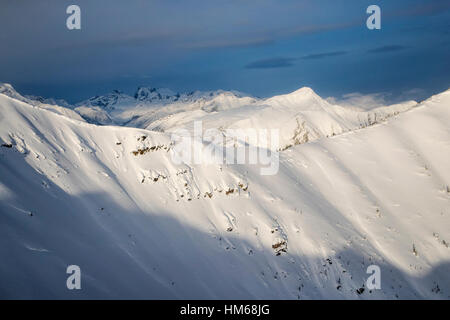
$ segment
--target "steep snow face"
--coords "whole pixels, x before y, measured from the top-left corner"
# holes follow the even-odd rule
[[[161,131],[172,132],[181,128],[193,128],[195,121],[202,121],[206,128],[216,127],[240,129],[244,127],[258,129],[281,129],[280,149],[285,149],[294,145],[368,126],[386,119],[401,112],[406,111],[417,105],[413,100],[395,105],[375,108],[365,112],[364,108],[335,106],[320,97],[311,89],[305,87],[291,93],[266,99],[258,99],[236,91],[225,91],[221,90],[205,92],[197,91],[186,93],[176,93],[169,89],[163,88],[139,87],[133,97],[117,90],[102,96],[96,96],[73,106],[64,101],[33,96],[25,97],[16,92],[10,84],[1,84],[0,91],[4,94],[20,101],[54,111],[59,114],[64,114],[73,119],[82,120],[99,125],[119,125]]]
[[[61,106],[67,108],[73,108],[69,103],[62,99],[44,98],[39,96],[29,95],[24,96],[20,94],[15,90],[11,84],[4,83],[0,83],[0,93],[20,101],[25,102],[32,105],[46,105]]]
[[[279,150],[284,150],[296,145],[358,129],[382,122],[391,117],[415,107],[418,103],[410,101],[390,106],[377,108],[367,111],[346,108],[336,105],[332,105],[320,97],[310,88],[302,88],[292,93],[263,100],[253,100],[232,108],[215,109],[222,112],[196,112],[186,111],[175,114],[171,114],[166,117],[158,119],[152,119],[146,129],[170,132],[186,128],[192,131],[196,121],[201,121],[205,128],[220,128],[243,129],[252,128],[258,130],[264,129],[273,130],[279,130],[280,138]]]
[[[169,134],[142,129],[88,124],[0,94],[0,274],[0,298],[273,298],[277,299],[334,298],[338,299],[417,298],[450,299],[450,186],[450,90],[420,104],[411,110],[361,130],[350,130],[343,134],[298,145],[281,152],[279,173],[272,176],[262,176],[257,165],[191,165],[174,163],[171,158],[174,146]],[[266,100],[261,104],[223,110],[225,124],[240,125],[248,118],[256,126],[278,121],[276,115],[286,120],[283,112],[309,116],[308,120],[314,124],[314,112],[327,114],[322,121],[349,121],[344,110],[323,102],[308,90],[290,95]],[[67,265],[80,265],[82,290],[66,290]],[[368,265],[378,265],[381,270],[381,290],[368,290],[365,286]],[[193,108],[191,120],[201,118],[220,124],[218,113]],[[380,109],[376,112],[392,114],[398,111]],[[279,121],[281,127],[288,122]]]
[[[132,127],[146,128],[153,122],[178,113],[195,110],[203,110],[206,112],[211,112],[225,110],[235,108],[254,103],[258,100],[235,91],[225,91],[221,90],[204,92],[198,91],[186,93],[176,93],[169,89],[163,88],[139,87],[133,97],[127,95],[116,90],[109,94],[102,96],[97,96],[77,104],[75,110],[81,114],[84,119],[91,123],[98,124],[111,124],[124,125]]]
[[[116,90],[106,96],[98,96],[78,104],[76,110],[86,121],[96,124],[108,125],[113,124],[166,132],[173,132],[180,129],[187,129],[192,130],[196,121],[201,121],[205,128],[241,129],[246,128],[259,129],[279,129],[281,138],[278,148],[284,150],[298,144],[309,142],[319,138],[332,136],[378,123],[401,112],[406,111],[417,105],[415,101],[408,101],[400,104],[372,109],[367,111],[363,108],[350,108],[332,104],[321,98],[310,88],[302,88],[289,94],[274,97],[267,99],[259,99],[234,91],[225,91],[221,90],[208,92],[175,93],[169,89],[145,87],[139,87],[133,98]]]
[[[72,110],[70,105],[64,100],[46,99],[36,96],[23,96],[16,91],[10,84],[0,83],[0,93],[7,96],[19,101],[51,111],[57,114],[63,115],[69,118],[81,121],[84,121],[82,117],[76,112]]]
[[[31,100],[26,98],[21,95],[15,90],[11,84],[4,83],[0,83],[0,94],[2,94],[10,97],[23,102],[31,103]]]

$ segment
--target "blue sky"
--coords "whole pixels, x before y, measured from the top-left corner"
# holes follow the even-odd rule
[[[341,96],[348,93],[382,93],[391,100],[414,98],[421,99],[450,88],[450,1],[410,0],[383,1],[347,0],[168,0],[90,1],[42,0],[38,1],[2,0],[0,4],[0,82],[12,83],[21,93],[61,98],[74,102],[116,89],[131,93],[140,85],[171,88],[178,91],[232,89],[263,97],[292,91],[304,86],[309,86],[322,96]],[[382,12],[382,30],[367,30],[366,25],[366,8],[372,4],[380,5]],[[75,3],[81,7],[81,30],[67,30],[66,25],[66,7]]]

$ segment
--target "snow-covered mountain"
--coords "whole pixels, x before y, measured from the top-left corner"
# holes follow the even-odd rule
[[[24,96],[20,94],[9,84],[4,83],[0,83],[0,94],[5,95],[14,99],[28,104],[34,106],[51,111],[57,114],[63,115],[69,118],[81,121],[85,121],[80,114],[72,110],[72,106],[64,100],[60,99],[45,98],[38,96]]]
[[[19,95],[12,87],[4,86],[0,98],[0,298],[201,298],[307,299],[322,298],[376,299],[417,298],[450,299],[450,161],[450,89],[419,104],[410,102],[368,110],[343,107],[329,103],[306,87],[287,95],[260,99],[233,92],[177,94],[165,90],[139,89],[134,97],[118,92],[94,98],[70,108],[34,102]],[[171,157],[174,145],[170,134],[181,128],[191,130],[199,119],[205,128],[248,128],[280,130],[279,172],[275,175],[261,176],[259,166],[215,164],[206,165],[176,164]],[[67,265],[80,265],[82,276],[82,290],[67,290]],[[369,264],[381,267],[381,290],[368,290],[365,286]]]
[[[284,150],[293,146],[318,139],[324,137],[328,137],[369,126],[383,121],[399,113],[410,109],[418,104],[414,100],[386,107],[380,107],[367,111],[346,108],[336,105],[332,105],[320,97],[310,88],[302,88],[292,93],[267,99],[253,100],[243,105],[224,109],[219,112],[208,112],[203,109],[191,110],[171,114],[165,117],[153,121],[144,128],[166,132],[172,132],[181,128],[187,128],[193,130],[193,124],[197,121],[202,121],[204,128],[223,128],[243,129],[247,128],[264,129],[280,129],[280,149]]]
[[[201,110],[207,112],[221,111],[254,103],[256,99],[235,91],[225,91],[221,90],[204,92],[198,91],[186,93],[176,93],[169,89],[165,88],[139,87],[134,95],[131,96],[116,90],[106,95],[94,97],[76,104],[75,110],[85,119],[90,123],[101,124],[113,124],[124,125],[134,127],[144,128],[151,124],[153,121],[161,119],[177,113],[196,110]]]
[[[202,121],[205,128],[219,128],[224,127],[236,129],[250,128],[261,129],[281,129],[280,149],[286,149],[294,145],[318,139],[365,127],[384,120],[401,112],[408,110],[417,105],[416,101],[408,101],[394,105],[375,108],[367,111],[366,108],[350,108],[332,104],[320,97],[310,88],[302,88],[289,94],[263,99],[253,97],[234,91],[193,92],[180,94],[167,89],[139,87],[133,97],[116,90],[106,96],[98,96],[79,103],[74,110],[90,123],[110,125],[114,124],[165,132],[172,132],[182,128],[193,129],[194,121]]]

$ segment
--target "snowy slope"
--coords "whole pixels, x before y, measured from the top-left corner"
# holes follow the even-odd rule
[[[0,298],[276,298],[292,299],[333,298],[341,299],[408,298],[450,299],[450,188],[450,90],[433,97],[417,106],[410,104],[376,110],[371,113],[349,111],[325,102],[307,88],[299,92],[212,112],[196,106],[175,122],[161,121],[157,124],[170,132],[182,121],[188,126],[196,119],[202,119],[207,126],[273,126],[286,131],[286,144],[296,123],[306,123],[312,139],[280,153],[280,171],[274,176],[262,176],[257,165],[176,165],[170,158],[173,146],[169,133],[119,126],[102,126],[91,124],[0,94]],[[367,278],[366,269],[371,263],[381,267],[381,290],[358,292]],[[79,265],[82,272],[82,290],[69,291],[66,287],[66,267],[73,264]]]
[[[23,96],[16,91],[10,84],[4,83],[0,83],[0,94],[2,94],[12,98],[26,103],[35,106],[39,107],[76,120],[84,121],[80,114],[72,110],[71,106],[65,101],[61,99],[56,100],[54,99],[46,99],[41,97],[35,96]]]
[[[167,132],[172,132],[181,128],[186,128],[193,131],[195,121],[202,121],[204,129],[213,128],[221,128],[244,129],[248,128],[261,129],[275,129],[280,130],[280,149],[284,150],[296,145],[315,140],[324,137],[328,137],[369,126],[383,121],[402,112],[409,110],[417,105],[415,101],[410,101],[386,107],[380,107],[367,111],[346,108],[331,104],[317,95],[312,89],[306,87],[289,94],[253,102],[239,107],[230,108],[216,112],[205,112],[201,110],[181,112],[152,122],[145,128]]]
[[[196,110],[201,110],[208,112],[219,111],[234,108],[253,103],[256,99],[238,92],[224,91],[223,90],[204,92],[198,91],[186,93],[176,93],[169,89],[165,88],[139,87],[133,97],[116,90],[106,95],[94,97],[76,104],[75,110],[78,112],[89,122],[97,124],[112,124],[125,125],[133,127],[145,128],[150,125],[153,121],[182,112]]]
[[[280,129],[280,142],[279,149],[284,150],[296,145],[372,125],[412,108],[418,104],[414,101],[408,101],[395,105],[367,109],[365,106],[357,107],[345,107],[334,104],[320,97],[310,88],[302,88],[289,94],[263,99],[252,97],[239,92],[222,90],[206,92],[197,91],[186,93],[176,93],[166,88],[139,87],[133,97],[117,90],[102,96],[96,96],[85,101],[77,103],[75,107],[63,105],[72,109],[88,122],[103,125],[119,125],[165,132],[173,132],[181,128],[193,130],[196,121],[202,121],[204,128],[224,128],[241,129],[245,128],[262,129]],[[42,99],[32,101],[20,100],[36,105],[35,101],[42,101]],[[10,96],[14,98],[16,94]]]

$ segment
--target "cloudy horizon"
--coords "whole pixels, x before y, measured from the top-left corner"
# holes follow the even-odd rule
[[[308,85],[322,96],[343,96],[350,93],[382,94],[395,100],[401,97],[419,100],[448,89],[450,82],[448,55],[450,50],[449,18],[450,6],[447,1],[377,1],[382,10],[382,30],[367,30],[365,23],[368,16],[365,11],[372,1],[287,1],[280,5],[275,0],[253,1],[221,1],[213,3],[199,0],[187,2],[147,1],[134,0],[126,3],[106,1],[41,1],[37,3],[7,0],[0,4],[0,28],[7,31],[0,35],[2,42],[8,44],[0,52],[0,82],[10,83],[21,93],[66,99],[72,103],[117,89],[130,94],[139,86],[167,87],[180,92],[195,90],[236,90],[262,97],[289,92]],[[82,30],[68,30],[65,24],[67,16],[66,9],[72,3],[81,7]]]

